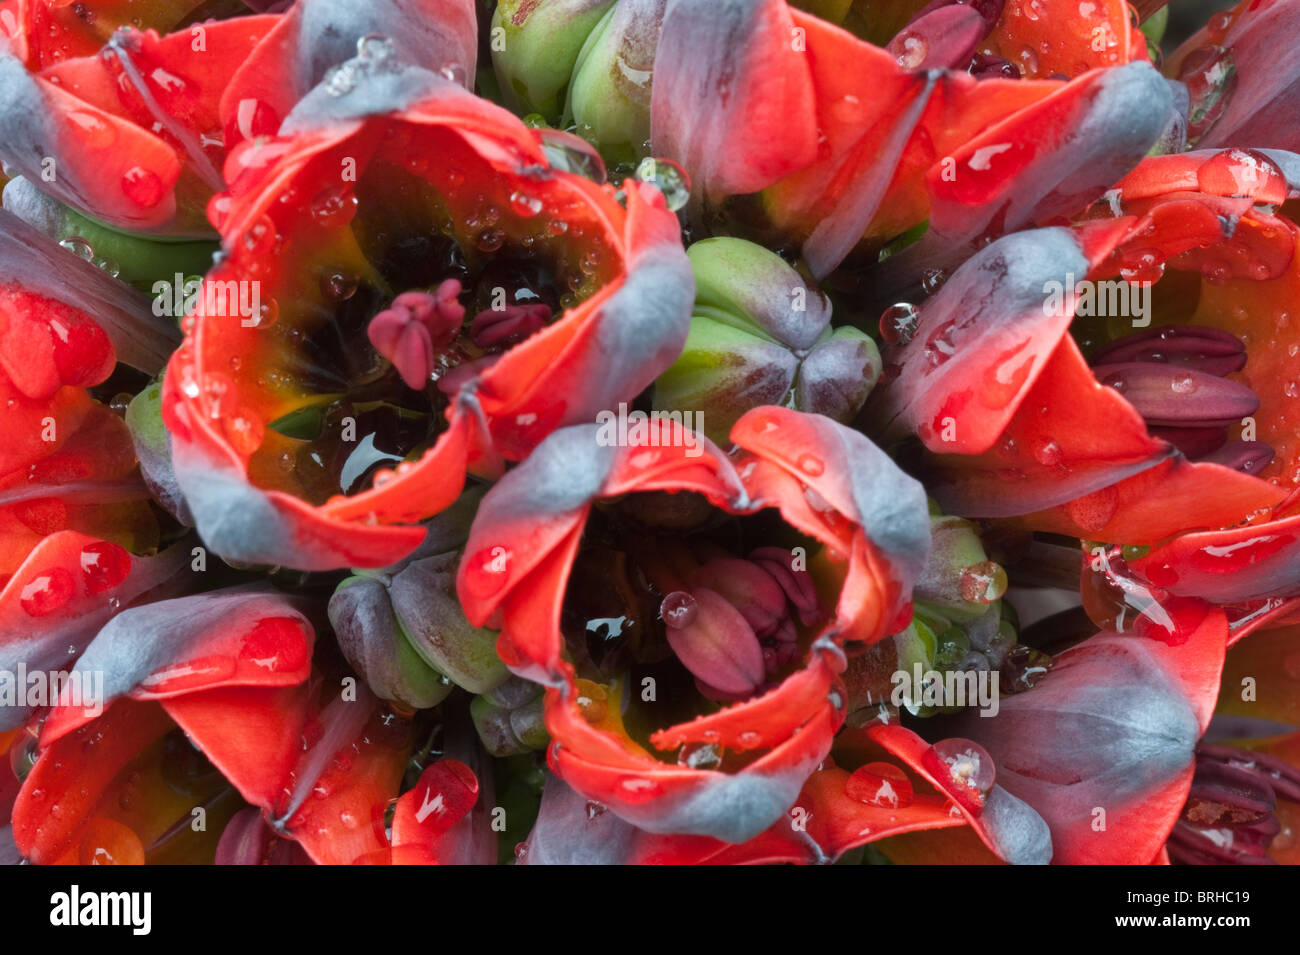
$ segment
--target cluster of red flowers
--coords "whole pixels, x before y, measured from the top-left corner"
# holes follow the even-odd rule
[[[1300,326],[1300,114],[1300,0],[1243,0],[1163,57],[1161,0],[0,0],[0,755],[0,858],[38,863],[742,863],[759,862],[1262,863],[1300,860]]]

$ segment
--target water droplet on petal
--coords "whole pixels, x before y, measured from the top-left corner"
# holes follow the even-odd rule
[[[919,322],[919,313],[916,307],[909,303],[898,303],[886,309],[880,316],[879,327],[882,338],[890,344],[905,345],[911,341]]]
[[[38,617],[48,615],[66,604],[72,598],[74,591],[74,583],[71,574],[65,569],[57,567],[33,577],[20,592],[20,605],[29,616]]]
[[[128,552],[118,544],[107,541],[101,541],[89,544],[82,548],[79,559],[83,583],[86,593],[93,596],[118,586],[129,575],[131,568],[131,558]]]
[[[937,759],[948,777],[957,788],[959,793],[972,797],[975,806],[982,807],[984,797],[992,790],[996,776],[996,766],[991,756],[982,746],[968,739],[950,738],[935,743],[931,748],[931,752]]]
[[[914,786],[901,768],[886,762],[871,762],[855,770],[845,783],[845,792],[851,799],[882,808],[897,809],[908,808],[914,801]]]
[[[923,274],[921,284],[921,288],[927,295],[932,294],[940,288],[946,280],[947,276],[944,271],[937,269],[926,269]]]
[[[1008,580],[1005,570],[994,561],[986,561],[962,568],[959,585],[962,598],[968,602],[984,604],[991,603],[1001,598],[1007,588]]]
[[[71,252],[79,258],[87,262],[93,262],[95,255],[95,250],[89,242],[80,236],[71,236],[61,240],[58,245]]]
[[[142,208],[150,208],[157,205],[163,198],[165,191],[162,181],[156,173],[136,165],[122,175],[121,188],[128,199]]]
[[[355,88],[357,80],[356,67],[351,63],[345,63],[331,69],[327,74],[324,81],[324,87],[327,94],[337,98],[345,96]]]
[[[1045,467],[1055,467],[1061,463],[1063,453],[1061,447],[1054,439],[1044,438],[1035,443],[1033,453],[1036,460]]]
[[[810,453],[805,453],[799,457],[797,464],[800,470],[812,477],[816,477],[824,474],[824,462],[818,457]]]
[[[394,44],[388,37],[380,34],[369,34],[358,39],[356,47],[358,57],[364,60],[379,62],[390,59],[394,53]]]
[[[324,294],[332,300],[337,301],[346,301],[354,295],[359,285],[359,280],[357,276],[348,272],[336,271],[331,271],[322,278],[321,286]]]
[[[674,161],[661,158],[647,157],[641,161],[636,170],[635,177],[639,180],[653,186],[663,194],[668,209],[675,212],[685,207],[690,197],[690,182],[686,171]]]
[[[509,198],[511,208],[517,215],[527,218],[532,217],[540,213],[544,205],[540,198],[517,191],[511,194]]]
[[[1236,87],[1237,78],[1235,64],[1229,50],[1212,45],[1192,51],[1183,61],[1178,79],[1187,86],[1190,97],[1187,144],[1189,148],[1206,135],[1224,112]]]
[[[251,456],[261,445],[265,434],[264,424],[257,414],[244,408],[239,408],[222,419],[223,431],[232,448],[243,457]]]
[[[929,45],[924,36],[918,33],[910,31],[905,31],[890,42],[890,50],[895,53],[895,57],[899,66],[906,70],[918,69],[924,62],[929,51]]]

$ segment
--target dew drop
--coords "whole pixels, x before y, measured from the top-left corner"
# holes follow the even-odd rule
[[[894,38],[889,45],[895,56],[898,65],[905,70],[913,70],[919,68],[925,60],[929,52],[929,44],[921,34],[910,31],[905,31],[899,36]]]
[[[979,804],[992,788],[996,778],[996,769],[993,759],[982,746],[968,739],[950,738],[935,743],[932,747],[932,752],[946,769],[948,776],[954,784],[977,796]]]
[[[818,457],[810,453],[804,453],[798,460],[797,465],[802,472],[812,477],[816,477],[824,474],[824,462]]]
[[[921,288],[927,295],[932,294],[940,288],[946,280],[947,276],[944,271],[937,269],[926,269],[923,274],[921,284]]]
[[[517,191],[510,195],[509,200],[511,209],[521,217],[530,218],[540,213],[544,205],[540,198]]]
[[[664,197],[668,209],[675,212],[685,207],[690,199],[690,182],[686,171],[674,161],[662,158],[646,157],[637,167],[635,174],[636,179],[654,186]]]
[[[674,629],[681,629],[690,625],[695,620],[698,613],[698,607],[695,597],[686,591],[674,591],[665,596],[660,607],[660,615],[666,625]]]
[[[906,345],[912,340],[919,322],[919,314],[917,308],[909,303],[897,303],[886,309],[880,316],[879,327],[882,338],[888,343],[898,345]]]
[[[157,174],[140,166],[135,166],[125,172],[121,180],[122,191],[131,202],[143,208],[150,208],[157,205],[163,198],[165,191],[162,181]]]
[[[240,455],[246,457],[250,456],[261,446],[265,432],[264,425],[260,417],[247,409],[240,408],[222,419],[223,431],[232,448]]]
[[[322,292],[333,301],[346,301],[353,297],[359,286],[359,280],[356,275],[341,271],[332,271],[327,273],[322,277],[321,284]]]
[[[79,258],[87,262],[93,262],[95,255],[95,250],[89,242],[80,236],[73,236],[60,240],[59,246],[71,252]]]
[[[79,561],[84,589],[88,595],[97,595],[118,586],[129,575],[131,568],[131,559],[129,553],[118,544],[106,541],[101,541],[86,545],[80,552]]]
[[[35,576],[20,591],[20,605],[27,614],[34,617],[45,616],[61,608],[72,598],[74,591],[74,583],[71,574],[64,568],[56,567]]]
[[[350,63],[345,63],[331,69],[325,78],[323,85],[327,94],[336,98],[340,98],[350,93],[355,87],[357,82],[356,67]]]
[[[1054,467],[1060,464],[1063,456],[1061,447],[1054,439],[1044,438],[1035,443],[1033,453],[1036,460],[1045,467]]]
[[[864,765],[853,772],[845,783],[845,793],[850,798],[866,804],[889,809],[902,809],[910,806],[914,799],[914,788],[908,777],[899,767],[887,762],[872,762]]]
[[[959,587],[963,599],[970,603],[987,604],[1000,599],[1006,591],[1008,580],[1005,570],[994,561],[985,561],[963,568],[960,576]]]

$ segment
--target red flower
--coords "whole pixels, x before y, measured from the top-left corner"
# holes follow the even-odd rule
[[[262,810],[275,831],[297,841],[314,861],[344,863],[387,852],[384,812],[397,795],[402,774],[415,743],[413,724],[394,715],[353,679],[318,670],[310,679],[314,634],[308,603],[257,585],[243,586],[135,606],[114,615],[78,659],[61,696],[40,729],[38,758],[25,777],[13,811],[14,837],[21,854],[35,862],[57,862],[84,843],[85,833],[107,818],[131,827],[145,846],[177,820],[132,816],[123,793],[124,767],[147,765],[156,742],[178,726],[246,801]],[[59,614],[66,626],[93,627],[98,609],[88,612],[84,600]],[[14,607],[20,580],[0,595],[0,606]],[[41,658],[28,655],[28,666],[38,666]],[[96,608],[104,603],[103,587],[95,599]],[[137,576],[133,570],[122,586],[130,586]]]
[[[629,184],[625,212],[611,189],[550,166],[541,140],[514,118],[428,71],[399,64],[379,40],[300,102],[275,141],[245,143],[230,158],[233,191],[213,202],[227,254],[209,274],[185,345],[174,355],[166,380],[164,413],[172,436],[177,476],[206,542],[225,557],[308,569],[386,565],[408,553],[424,535],[414,522],[438,512],[459,494],[467,469],[492,476],[551,431],[639,393],[680,351],[689,321],[691,278],[673,218],[654,189]],[[207,299],[227,287],[260,292],[260,315],[235,319]]]
[[[931,488],[946,510],[970,516],[1023,516],[1033,528],[1123,543],[1148,544],[1187,530],[1224,527],[1262,514],[1282,501],[1283,492],[1260,478],[1290,471],[1293,454],[1280,391],[1290,379],[1287,350],[1241,344],[1271,336],[1294,268],[1295,226],[1256,203],[1279,201],[1292,193],[1283,169],[1292,159],[1230,151],[1152,158],[1116,187],[1113,200],[1133,216],[1092,219],[1076,227],[1010,236],[971,259],[923,308],[911,342],[894,355],[901,369],[883,401],[898,423],[910,423],[936,457]],[[1164,296],[1197,294],[1195,311],[1107,344],[1112,332],[1074,316],[1081,287],[1116,276],[1142,283],[1161,278],[1167,266],[1172,276],[1152,288],[1157,317]],[[981,378],[972,362],[946,362],[945,354],[986,354],[994,370]],[[966,303],[983,288],[998,290],[975,321]],[[1048,308],[1051,282],[1067,291],[1060,308]],[[1243,327],[1244,302],[1258,302],[1248,313],[1258,332]],[[1052,259],[1038,254],[1055,242],[1061,251]],[[1247,442],[1228,440],[1245,425]],[[1078,341],[1064,334],[1073,319]],[[1171,375],[1186,383],[1169,392]],[[1093,352],[1091,369],[1079,345]]]
[[[289,7],[233,75],[221,102],[227,149],[257,136],[273,136],[300,99],[325,78],[328,69],[357,55],[357,38],[383,36],[405,62],[422,65],[467,87],[473,81],[477,50],[477,26],[474,0],[417,0],[413,3],[396,0],[373,0],[367,4],[296,3]]]
[[[64,250],[10,213],[0,210],[0,395],[6,404],[5,441],[0,450],[0,580],[12,574],[43,537],[64,529],[109,539],[140,554],[157,545],[158,526],[139,475],[131,439],[119,413],[95,401],[89,390],[107,380],[118,361],[150,372],[160,369],[177,334],[166,322],[153,316],[142,296]]]
[[[1166,74],[1186,84],[1190,96],[1189,143],[1203,147],[1245,146],[1252,148],[1300,149],[1300,136],[1295,129],[1293,104],[1300,89],[1300,69],[1292,65],[1295,39],[1300,32],[1300,5],[1292,0],[1243,0],[1230,10],[1214,14],[1206,25],[1171,55],[1165,67]]]
[[[848,703],[839,679],[845,643],[870,643],[899,628],[909,610],[906,596],[929,546],[922,492],[865,439],[825,418],[765,406],[741,417],[730,437],[744,451],[734,466],[709,443],[683,448],[682,433],[666,424],[657,437],[619,448],[600,443],[596,426],[565,429],[546,441],[487,493],[475,522],[458,577],[461,599],[471,623],[500,622],[499,654],[517,673],[551,685],[546,702],[553,768],[568,784],[646,831],[711,836],[736,843],[753,837],[788,809],[806,779],[825,756]],[[730,559],[728,574],[750,575],[744,565],[699,541],[684,547],[717,556],[700,567],[668,541],[642,540],[637,566],[652,579],[671,648],[707,697],[745,701],[654,732],[648,742],[659,751],[683,751],[679,765],[662,762],[628,734],[619,694],[641,692],[628,674],[613,677],[608,688],[596,680],[601,665],[585,662],[582,676],[567,659],[562,622],[573,593],[570,583],[595,506],[606,500],[668,491],[679,495],[685,514],[666,503],[678,534],[699,522],[696,494],[726,514],[748,515],[773,507],[812,555],[821,580],[811,604],[796,603],[803,627],[784,638],[766,628],[758,589],[734,595],[710,568]],[[692,766],[689,753],[699,748],[732,754],[733,771]],[[786,597],[800,602],[801,584],[787,571]],[[778,595],[773,625],[794,611]],[[754,632],[775,634],[760,658]],[[774,549],[751,551],[750,561],[776,560]],[[797,651],[787,662],[781,646]]]
[[[68,40],[66,46],[82,51],[69,59],[62,50],[46,54],[43,29],[23,36],[41,36],[28,51],[28,66],[13,56],[0,58],[0,99],[4,106],[3,142],[6,160],[16,172],[82,213],[119,229],[173,236],[205,236],[211,233],[203,212],[210,195],[222,188],[220,169],[223,161],[221,100],[233,75],[278,18],[266,15],[200,23],[165,36],[126,25],[101,38],[98,31],[81,41]],[[56,34],[70,26],[66,12],[77,5],[63,5],[57,14],[49,3],[35,2],[24,6],[36,28],[46,15],[57,15],[50,27]],[[160,16],[158,21],[175,27],[180,16]],[[105,25],[113,19],[106,10]]]
[[[769,0],[752,9],[740,4],[720,10],[713,3],[677,3],[666,17],[654,66],[652,149],[682,163],[692,175],[697,196],[717,206],[727,196],[760,193],[761,217],[797,240],[814,276],[825,276],[857,249],[868,263],[888,243],[928,221],[926,236],[914,246],[890,256],[872,293],[894,296],[920,283],[925,273],[952,268],[986,239],[1026,226],[1077,213],[1143,156],[1172,116],[1167,85],[1148,64],[1086,72],[1071,83],[990,78],[978,81],[969,72],[913,68],[907,54],[879,48],[779,0]],[[1096,4],[1091,16],[1106,39],[1101,56],[1057,44],[1039,76],[1057,73],[1052,56],[1069,60],[1059,71],[1073,76],[1084,66],[1129,62],[1129,22],[1121,4]],[[1010,47],[1035,61],[1038,28],[1014,12],[1006,12],[987,40],[991,56]],[[910,30],[925,32],[925,21],[952,9],[941,7],[923,15]],[[951,38],[954,23],[935,24],[943,38]]]

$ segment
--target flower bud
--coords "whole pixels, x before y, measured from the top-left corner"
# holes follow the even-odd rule
[[[484,747],[493,757],[503,757],[545,748],[550,739],[544,723],[544,696],[542,687],[516,677],[512,677],[495,689],[474,699],[470,705],[470,713]]]
[[[496,654],[496,632],[475,627],[467,621],[456,596],[456,573],[461,553],[452,552],[413,561],[393,577],[389,586],[394,614],[414,648],[425,661],[458,685],[472,693],[484,693],[503,683],[510,674]]]
[[[537,112],[553,124],[560,119],[564,97],[581,50],[594,29],[616,0],[500,0],[492,17],[493,64],[503,97],[512,109],[520,113]]]
[[[605,14],[592,31],[578,56],[569,90],[566,112],[577,126],[579,133],[606,153],[625,159],[643,153],[650,136],[650,95],[654,63],[666,0],[621,0]]]
[[[112,275],[149,292],[156,282],[173,283],[177,274],[188,276],[206,272],[218,247],[215,241],[157,241],[144,234],[124,232],[109,228],[85,216],[42,191],[24,177],[18,177],[3,185],[3,207],[67,247],[75,242],[74,253]]]
[[[879,377],[882,363],[874,341],[856,328],[830,328],[831,303],[776,253],[744,240],[726,237],[698,241],[688,251],[696,282],[696,299],[691,329],[681,356],[656,382],[654,405],[660,410],[697,410],[703,412],[703,429],[709,438],[725,447],[732,424],[746,411],[763,404],[787,406],[847,422],[858,412]]]
[[[932,544],[923,572],[916,585],[914,593],[916,600],[935,607],[941,615],[954,621],[969,620],[984,615],[989,605],[1001,597],[1007,582],[1005,571],[997,564],[988,559],[974,525],[965,519],[944,515],[931,515],[931,530]]]
[[[193,518],[177,482],[172,465],[167,433],[162,420],[161,382],[154,382],[144,389],[128,405],[124,418],[140,465],[141,475],[155,500],[183,525],[192,526]]]
[[[440,702],[451,692],[452,684],[423,660],[415,651],[396,618],[388,590],[380,580],[370,577],[355,576],[346,579],[338,586],[328,605],[328,614],[341,650],[351,666],[362,676],[375,694],[414,709],[430,708]]]

